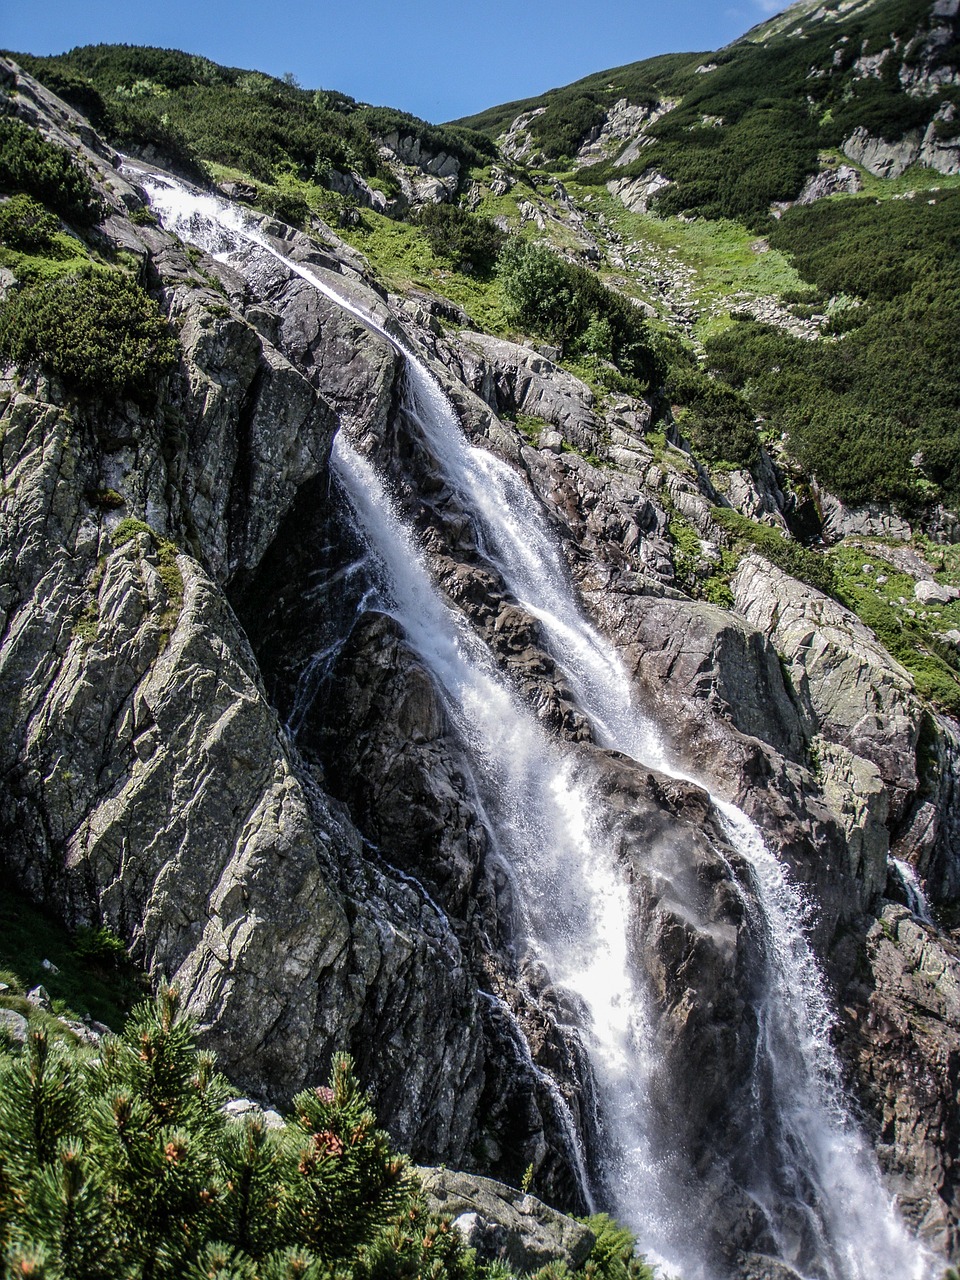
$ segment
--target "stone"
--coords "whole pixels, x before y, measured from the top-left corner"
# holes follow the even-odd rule
[[[915,599],[922,604],[946,604],[960,597],[960,589],[949,585],[942,584],[929,580],[921,580],[916,583],[914,589]]]
[[[443,1169],[419,1168],[418,1172],[431,1210],[451,1215],[469,1246],[477,1249],[479,1258],[486,1261],[501,1261],[520,1272],[529,1272],[551,1263],[560,1263],[575,1271],[582,1266],[595,1242],[594,1234],[583,1225],[545,1205],[536,1197],[487,1178]]]
[[[848,165],[841,164],[834,168],[826,169],[808,178],[796,201],[797,205],[808,205],[826,197],[840,193],[851,194],[862,190],[863,183],[856,169]]]
[[[800,1273],[784,1263],[772,1257],[757,1253],[743,1254],[738,1260],[737,1280],[802,1280]]]
[[[28,991],[26,997],[28,1002],[37,1007],[49,1011],[50,1007],[50,997],[43,985],[38,985]]]
[[[0,1008],[0,1038],[5,1039],[9,1045],[21,1047],[26,1043],[29,1027],[27,1018],[13,1010],[5,1008]]]

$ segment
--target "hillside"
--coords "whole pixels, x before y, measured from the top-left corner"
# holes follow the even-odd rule
[[[175,978],[225,1074],[253,1098],[277,1107],[328,1078],[333,1053],[348,1050],[395,1150],[531,1190],[568,1212],[613,1211],[661,1267],[688,1280],[869,1280],[881,1272],[930,1280],[960,1256],[960,1205],[953,1170],[960,1049],[960,492],[958,402],[960,186],[952,132],[957,4],[879,0],[815,7],[805,1],[721,51],[652,59],[443,127],[172,50],[101,46],[0,60],[0,864],[11,884],[77,933],[120,939],[151,979]],[[495,1252],[498,1225],[470,1228]]]

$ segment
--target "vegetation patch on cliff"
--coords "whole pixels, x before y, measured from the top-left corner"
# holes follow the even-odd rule
[[[124,272],[87,266],[54,282],[31,283],[10,295],[0,308],[0,354],[19,364],[38,363],[47,373],[61,378],[71,389],[90,396],[141,397],[151,392],[157,378],[174,366],[179,348],[155,302]]]

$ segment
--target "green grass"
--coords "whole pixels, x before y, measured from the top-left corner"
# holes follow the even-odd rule
[[[867,546],[837,546],[830,554],[838,589],[838,595],[874,633],[891,655],[912,674],[918,694],[936,707],[954,716],[960,715],[960,661],[951,643],[938,638],[946,631],[960,628],[960,600],[943,604],[921,604],[914,596],[915,580],[883,559],[883,545],[874,544]]]
[[[145,981],[130,961],[116,956],[99,960],[82,956],[84,936],[72,933],[50,914],[39,909],[16,887],[4,879],[0,881],[0,976],[13,990],[0,996],[0,1004],[27,1013],[15,992],[30,990],[40,983],[50,995],[54,1013],[77,1018],[87,1015],[116,1029],[120,1027],[133,1004],[144,995]],[[60,971],[54,974],[41,966],[46,958]]]
[[[427,239],[417,227],[393,220],[370,210],[364,210],[359,226],[340,229],[337,234],[367,257],[376,276],[389,290],[402,293],[412,287],[430,291],[449,299],[462,308],[482,330],[503,335],[510,329],[499,284],[495,278],[483,279],[452,270],[445,260],[433,252]]]
[[[700,218],[688,221],[677,218],[631,212],[603,189],[572,186],[571,193],[580,204],[588,196],[594,197],[584,208],[592,214],[603,214],[610,228],[622,237],[625,249],[639,249],[643,262],[639,272],[629,267],[606,270],[621,280],[625,276],[636,286],[628,291],[658,309],[663,305],[659,294],[652,286],[651,277],[668,265],[686,267],[690,274],[690,303],[699,314],[695,326],[696,337],[703,339],[732,325],[731,312],[742,308],[747,300],[803,292],[814,292],[793,266],[786,254],[768,248],[765,240],[741,224],[730,220],[712,221]]]

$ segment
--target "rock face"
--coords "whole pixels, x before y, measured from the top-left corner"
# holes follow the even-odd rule
[[[742,806],[819,908],[810,934],[846,1008],[842,1045],[888,1171],[910,1189],[910,1214],[938,1250],[953,1250],[960,1196],[951,1171],[955,1155],[958,961],[954,944],[885,899],[890,851],[914,864],[935,898],[960,894],[956,731],[922,706],[907,675],[847,610],[752,555],[739,567],[735,612],[687,598],[673,525],[679,517],[716,559],[720,535],[711,510],[724,501],[783,525],[788,507],[769,458],[729,482],[725,498],[677,443],[650,438],[651,405],[625,395],[602,402],[545,352],[442,324],[463,317],[439,301],[385,299],[356,255],[327,230],[315,239],[263,218],[257,228],[274,252],[235,244],[228,265],[139,217],[144,195],[83,121],[25,76],[8,107],[83,153],[109,208],[96,242],[128,253],[180,336],[181,361],[146,404],[81,401],[36,369],[6,370],[0,390],[0,814],[4,870],[71,923],[108,922],[152,973],[176,976],[225,1072],[254,1099],[280,1101],[325,1075],[334,1049],[349,1048],[393,1138],[414,1155],[519,1182],[530,1165],[538,1193],[578,1212],[587,1206],[585,1178],[610,1202],[610,1148],[587,1051],[591,1028],[574,991],[555,981],[527,934],[517,877],[494,838],[477,750],[399,616],[330,461],[336,432],[385,483],[443,604],[542,732],[602,800],[606,836],[629,885],[629,966],[649,996],[658,1063],[650,1076],[652,1148],[678,1182],[697,1179],[697,1228],[724,1276],[790,1275],[748,1190],[758,1169],[750,1097],[768,943],[756,934],[757,888],[746,860],[703,787],[613,752],[585,714],[534,607],[511,593],[469,506],[431,449],[394,336],[419,353],[457,410],[472,441],[508,465],[531,494],[582,605],[616,645],[634,696],[663,736],[666,758]],[[476,1242],[538,1259],[542,1234],[576,1266],[588,1236],[518,1192],[490,1207],[483,1178],[433,1174],[432,1190],[469,1213]],[[450,157],[425,157],[399,135],[389,146],[426,183],[457,184]],[[893,1084],[902,1063],[911,1063],[910,1107],[898,1102]],[[378,333],[323,293],[324,284],[378,322]]]
[[[575,1270],[582,1266],[595,1242],[595,1237],[585,1226],[553,1210],[534,1197],[486,1178],[438,1169],[419,1169],[419,1173],[429,1203],[437,1212],[451,1214],[456,1228],[463,1233],[469,1246],[475,1248],[480,1259],[503,1262],[519,1272],[530,1272],[548,1263],[557,1262]]]
[[[946,139],[938,135],[937,122],[953,122],[953,104],[946,104],[944,108],[924,131],[911,130],[900,141],[890,142],[871,136],[864,127],[859,127],[844,141],[842,149],[849,158],[879,177],[890,178],[900,177],[912,164],[920,164],[944,174],[960,173],[960,142],[955,138]]]
[[[956,1251],[957,1224],[943,1214],[956,1178],[955,1145],[960,1119],[957,1114],[960,1054],[956,1033],[960,996],[957,943],[918,921],[905,907],[889,904],[868,933],[865,946],[866,972],[854,994],[856,1001],[847,1011],[852,1023],[851,1044],[877,1124],[878,1142],[905,1214],[918,1231],[930,1238],[944,1240],[948,1254]]]

